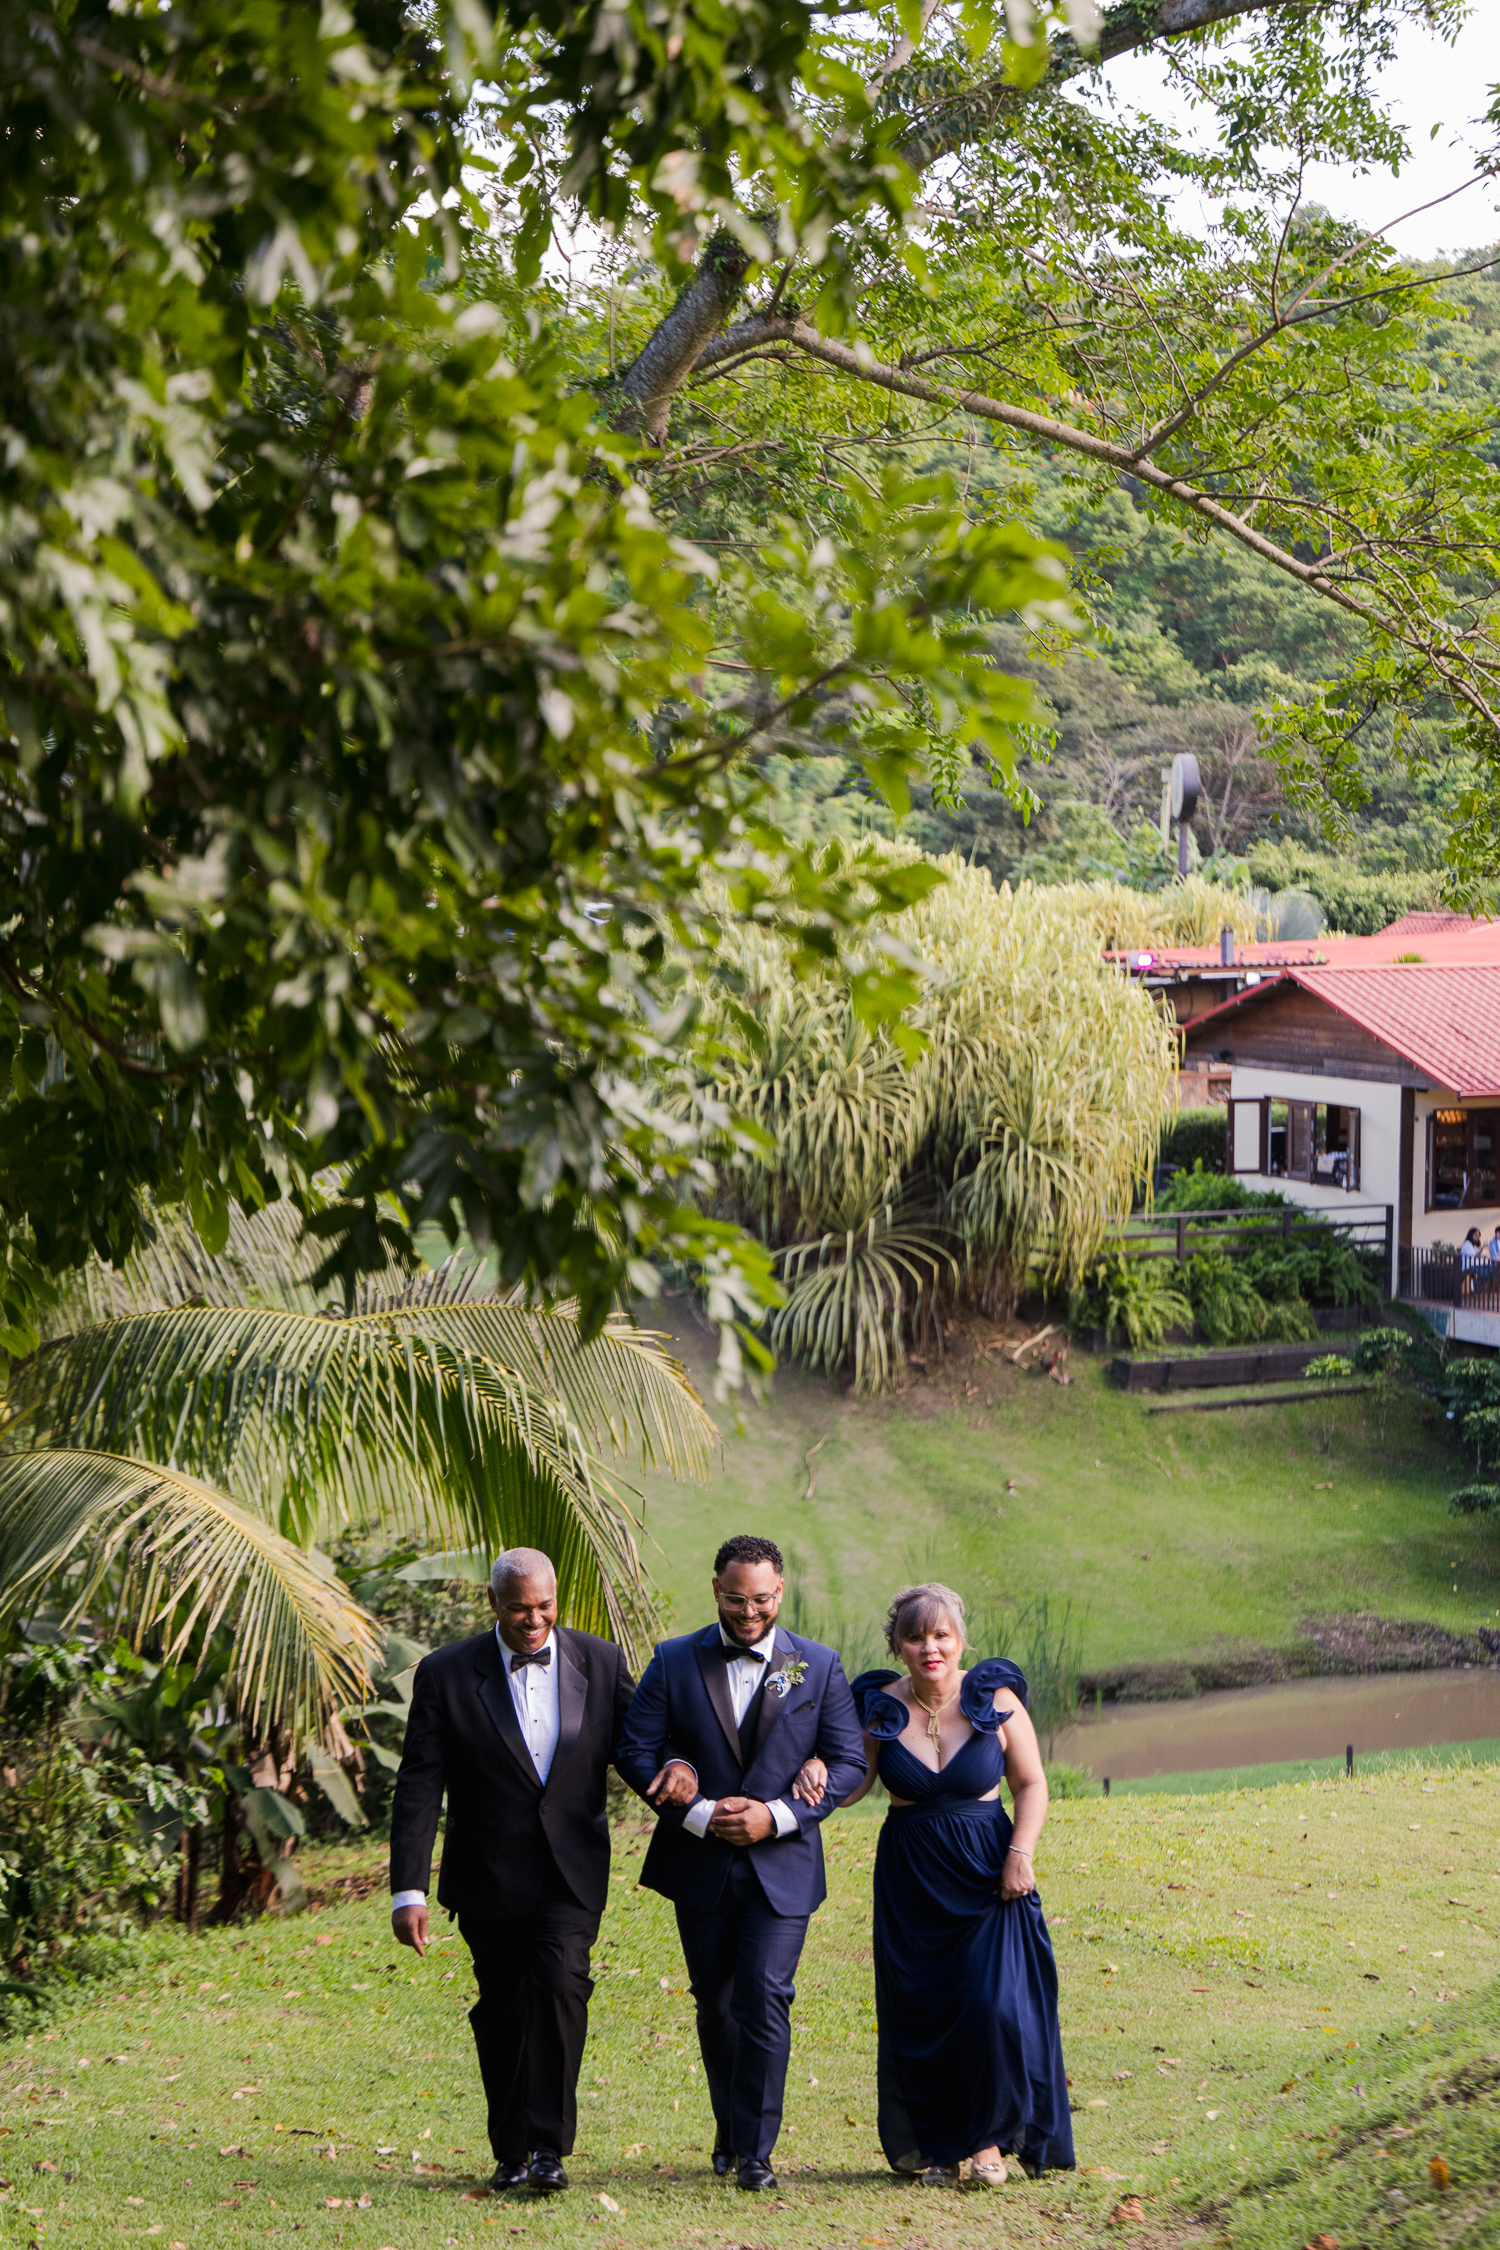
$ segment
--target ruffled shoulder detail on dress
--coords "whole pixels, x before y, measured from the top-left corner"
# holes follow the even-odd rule
[[[1014,1663],[1005,1659],[986,1659],[964,1672],[959,1695],[960,1710],[977,1731],[989,1733],[996,1730],[1008,1713],[994,1708],[993,1698],[997,1689],[1014,1695],[1024,1709],[1028,1703],[1028,1685],[1024,1674]]]
[[[890,1684],[903,1676],[895,1670],[871,1670],[858,1675],[851,1683],[851,1692],[865,1731],[878,1741],[896,1741],[904,1734],[908,1721],[908,1713],[897,1701],[882,1691]]]

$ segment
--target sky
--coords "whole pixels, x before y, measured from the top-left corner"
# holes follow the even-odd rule
[[[1318,166],[1308,175],[1307,196],[1368,229],[1389,228],[1388,240],[1407,257],[1423,258],[1500,241],[1500,179],[1484,181],[1434,208],[1403,217],[1472,178],[1476,152],[1494,149],[1500,136],[1480,122],[1500,79],[1500,0],[1478,0],[1456,44],[1449,46],[1411,23],[1400,28],[1398,56],[1380,84],[1407,131],[1413,155],[1398,180],[1383,172],[1358,176],[1345,167]],[[1169,89],[1161,62],[1145,56],[1122,58],[1108,66],[1108,83],[1122,101],[1160,116],[1177,117],[1189,131],[1194,117]],[[1184,207],[1180,217],[1191,226],[1194,216]]]

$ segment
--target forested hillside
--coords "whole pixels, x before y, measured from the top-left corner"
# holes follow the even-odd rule
[[[930,851],[964,850],[1001,879],[1059,880],[1108,871],[1150,886],[1171,877],[1158,832],[1162,769],[1182,749],[1197,755],[1204,784],[1194,831],[1194,855],[1270,889],[1307,888],[1320,900],[1332,927],[1362,932],[1440,896],[1445,829],[1472,770],[1450,745],[1440,716],[1416,720],[1398,751],[1388,715],[1371,718],[1363,745],[1368,801],[1341,833],[1327,834],[1314,815],[1291,804],[1256,723],[1257,705],[1303,699],[1340,671],[1358,637],[1347,617],[1252,555],[1204,536],[1200,541],[1124,486],[1098,496],[1065,458],[1032,454],[1023,464],[980,431],[967,448],[939,441],[935,457],[957,472],[974,498],[988,491],[1071,551],[1098,636],[1037,651],[1016,627],[996,627],[997,654],[1036,686],[1054,732],[1021,766],[1040,803],[1030,819],[977,771],[959,810],[934,806],[931,789],[917,788],[903,831]],[[1500,460],[1500,282],[1481,272],[1450,283],[1452,316],[1430,326],[1421,355],[1436,387],[1494,413],[1493,459]],[[784,770],[785,798],[812,833],[894,832],[895,821],[852,762],[831,758]],[[1435,276],[1459,273],[1500,254],[1494,247],[1425,269]]]

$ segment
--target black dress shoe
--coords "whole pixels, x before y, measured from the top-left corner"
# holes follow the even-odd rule
[[[544,2194],[556,2193],[567,2189],[569,2182],[560,2158],[551,2150],[539,2149],[533,2153],[526,2179],[533,2192]]]
[[[759,2192],[778,2189],[779,2183],[769,2163],[756,2157],[740,2160],[737,2173],[737,2184],[739,2188],[748,2192]]]
[[[734,2152],[722,2143],[716,2142],[712,2155],[712,2164],[715,2175],[720,2178],[726,2177],[735,2164]]]
[[[494,2191],[524,2186],[528,2181],[529,2169],[527,2161],[524,2157],[519,2159],[499,2159],[489,2184]]]

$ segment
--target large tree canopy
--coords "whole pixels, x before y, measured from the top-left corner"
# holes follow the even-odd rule
[[[886,43],[835,24],[827,35],[872,91],[893,145],[917,183],[904,226],[871,225],[854,248],[845,229],[718,228],[669,306],[638,280],[618,385],[623,415],[664,449],[654,494],[706,529],[738,528],[772,497],[865,460],[956,443],[1009,466],[1012,493],[1026,456],[1043,452],[1095,490],[1119,482],[1194,538],[1227,541],[1339,611],[1347,624],[1345,677],[1312,705],[1274,715],[1295,786],[1332,804],[1359,797],[1358,737],[1374,713],[1439,713],[1493,767],[1500,748],[1500,648],[1493,629],[1500,501],[1484,404],[1437,385],[1416,350],[1465,264],[1438,285],[1304,198],[1308,167],[1328,160],[1399,175],[1406,143],[1372,91],[1403,16],[1450,36],[1466,12],[1461,0],[1132,0],[1008,68],[943,6],[890,15]],[[1110,101],[1109,63],[1154,46],[1200,128],[1188,138]],[[1500,867],[1500,834],[1486,797],[1475,799],[1454,855],[1471,876]],[[1216,211],[1208,230],[1185,231],[1175,198],[1188,185]],[[1481,125],[1472,185],[1492,171],[1495,111]],[[1485,201],[1454,202],[1453,226],[1489,231]],[[842,296],[823,279],[829,266],[855,275]],[[1493,87],[1454,107],[1482,111]]]
[[[701,874],[720,867],[744,916],[799,917],[802,959],[828,958],[874,896],[907,897],[910,871],[849,873],[782,850],[740,776],[747,748],[785,717],[840,741],[860,727],[890,781],[920,752],[908,705],[918,691],[1003,761],[1027,697],[991,665],[974,613],[1058,600],[1064,573],[1037,542],[1007,529],[912,523],[926,488],[894,488],[841,556],[787,530],[772,574],[743,573],[746,690],[729,702],[703,692],[711,638],[696,595],[719,566],[652,520],[630,459],[559,364],[523,280],[541,245],[527,207],[503,301],[477,302],[458,285],[481,210],[465,188],[461,114],[475,71],[487,70],[499,128],[522,145],[531,113],[565,118],[570,190],[605,218],[674,199],[652,183],[687,138],[705,195],[746,167],[847,215],[897,208],[896,175],[863,129],[831,155],[799,115],[808,21],[799,7],[578,7],[489,25],[472,6],[441,13],[435,46],[400,5],[214,0],[173,12],[58,0],[0,22],[0,698],[0,1027],[10,1082],[0,1115],[10,1348],[25,1348],[38,1276],[96,1253],[119,1262],[147,1227],[145,1196],[186,1203],[211,1249],[223,1240],[230,1202],[310,1194],[315,1167],[350,1164],[347,1191],[312,1219],[346,1285],[426,1218],[498,1246],[503,1279],[577,1294],[592,1322],[662,1254],[709,1271],[720,1317],[756,1308],[765,1263],[684,1192],[729,1130],[723,1115],[668,1108],[664,1084],[694,1035],[682,964],[696,948]],[[850,964],[858,1006],[875,1017],[911,997],[910,975],[876,958]],[[828,590],[854,573],[864,593],[854,632]]]
[[[866,1024],[888,1019],[915,995],[916,965],[861,926],[931,880],[914,861],[849,866],[786,843],[757,778],[762,752],[837,748],[896,803],[921,766],[951,793],[974,758],[1007,783],[1033,707],[993,661],[993,620],[1067,621],[1065,562],[1016,524],[1015,455],[974,474],[974,427],[1052,449],[1269,558],[1351,618],[1349,694],[1301,717],[1298,754],[1340,775],[1363,706],[1440,699],[1493,751],[1494,480],[1463,407],[1419,388],[1407,352],[1426,300],[1382,249],[1299,207],[1298,168],[1320,155],[1400,162],[1367,82],[1402,14],[1449,26],[1460,0],[1177,0],[1091,12],[966,0],[846,14],[787,0],[582,0],[560,7],[231,0],[146,10],[99,0],[45,0],[0,18],[0,1035],[10,1079],[0,1113],[7,1340],[24,1349],[46,1272],[131,1251],[158,1205],[183,1201],[212,1248],[231,1207],[287,1194],[306,1209],[346,1287],[428,1219],[496,1245],[505,1279],[581,1296],[591,1321],[665,1257],[705,1273],[724,1329],[764,1303],[769,1267],[746,1238],[704,1216],[709,1168],[739,1130],[693,1066],[714,899],[790,935],[792,973],[834,964]],[[1075,95],[1113,56],[1155,42],[1223,133],[1204,155]],[[1173,227],[1163,187],[1191,174],[1225,201],[1224,225],[1205,241]],[[581,219],[591,278],[565,292],[547,240]],[[334,1163],[349,1187],[324,1209],[309,1183]]]

